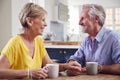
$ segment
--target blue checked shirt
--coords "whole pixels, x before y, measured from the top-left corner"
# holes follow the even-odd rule
[[[70,59],[78,61],[82,66],[83,67],[84,67],[86,62],[93,61],[97,62],[102,65],[110,65],[116,63],[120,63],[120,34],[111,30],[109,30],[104,27],[103,26],[95,38],[93,42],[92,43],[89,37],[89,36],[81,43],[80,47],[76,52],[76,53],[69,58],[70,61]]]

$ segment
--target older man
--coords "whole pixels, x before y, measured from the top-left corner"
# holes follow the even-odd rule
[[[101,65],[98,69],[100,73],[116,74],[120,74],[120,34],[117,33],[111,30],[106,29],[103,25],[104,25],[105,20],[106,16],[105,12],[102,6],[94,4],[86,4],[84,5],[83,5],[81,14],[79,24],[80,25],[82,26],[82,30],[84,33],[88,33],[89,35],[82,43],[79,48],[74,55],[71,56],[69,60],[68,59],[69,64],[74,63],[79,67],[81,68],[81,71],[73,70],[75,71],[69,70],[68,69],[68,74],[71,75],[76,75],[80,74],[80,73],[85,71],[86,70],[82,67],[85,67],[85,63],[88,62],[92,61],[93,62],[97,62]]]

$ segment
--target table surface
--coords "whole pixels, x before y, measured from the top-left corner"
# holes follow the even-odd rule
[[[82,75],[75,76],[71,76],[61,75],[57,78],[53,79],[48,78],[45,80],[120,80],[120,75],[116,75],[104,74],[90,75],[84,74],[80,74]]]

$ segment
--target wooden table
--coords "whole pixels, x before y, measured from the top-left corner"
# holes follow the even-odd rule
[[[65,76],[61,75],[57,78],[53,79],[48,78],[45,80],[120,80],[120,75],[116,75],[104,74],[90,75],[84,74],[80,74],[82,75],[74,76],[69,76],[63,75]]]

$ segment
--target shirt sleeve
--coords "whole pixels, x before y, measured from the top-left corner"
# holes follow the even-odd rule
[[[85,44],[84,46],[85,42],[82,42],[79,48],[75,53],[74,55],[70,56],[69,60],[74,60],[80,63],[82,66],[83,68],[85,65],[85,59],[84,52],[84,48]]]
[[[14,62],[14,54],[15,56],[14,51],[15,51],[14,44],[15,43],[13,39],[10,39],[8,43],[6,44],[1,53],[2,54],[6,55],[7,58],[11,66]]]
[[[113,61],[116,63],[120,63],[120,34],[118,37],[117,35],[115,39],[114,40],[112,50],[113,50],[112,57]]]

